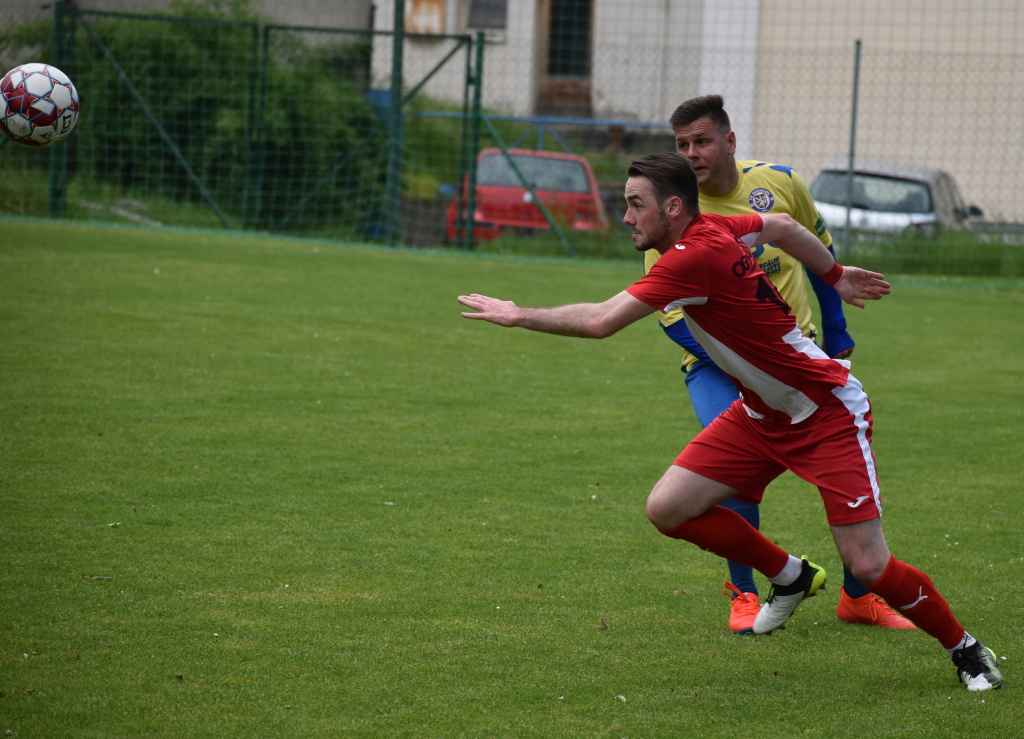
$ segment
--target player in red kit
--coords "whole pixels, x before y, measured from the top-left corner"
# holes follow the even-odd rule
[[[759,570],[773,586],[754,623],[755,633],[768,633],[784,625],[803,599],[813,596],[825,582],[825,570],[778,547],[733,511],[717,504],[743,489],[761,488],[787,469],[818,487],[839,554],[855,577],[923,631],[936,638],[952,658],[959,678],[972,692],[1002,687],[1002,679],[994,653],[966,631],[926,574],[891,555],[881,528],[881,500],[871,444],[870,401],[844,360],[832,359],[800,332],[788,306],[755,262],[750,247],[770,240],[835,287],[846,303],[863,308],[863,299],[879,299],[890,290],[880,274],[838,264],[817,238],[787,215],[710,216],[699,213],[696,177],[688,160],[674,152],[648,156],[630,166],[625,193],[628,209],[622,221],[632,229],[634,246],[641,251],[655,249],[663,255],[645,277],[605,302],[533,308],[476,294],[460,296],[467,318],[566,336],[604,338],[656,311],[682,307],[690,333],[740,390],[740,398],[687,445],[650,492],[646,515],[661,533]]]

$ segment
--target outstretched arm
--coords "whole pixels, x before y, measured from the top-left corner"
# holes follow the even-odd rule
[[[863,300],[877,300],[890,293],[890,286],[882,274],[855,267],[841,267],[835,260],[831,252],[809,231],[787,214],[767,214],[762,217],[763,227],[757,243],[771,242],[806,265],[813,273],[819,276],[836,290],[845,302],[860,308],[864,307]]]
[[[504,327],[518,327],[546,333],[585,338],[604,338],[613,334],[630,324],[654,312],[652,307],[624,291],[601,303],[582,303],[551,307],[521,307],[512,302],[475,294],[459,296],[459,302],[474,310],[460,314],[465,318],[488,321]]]

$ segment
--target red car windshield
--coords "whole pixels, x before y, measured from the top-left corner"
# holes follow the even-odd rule
[[[573,160],[547,157],[512,155],[515,165],[534,189],[584,194],[588,193],[590,189],[586,171],[581,163]],[[522,183],[504,154],[485,155],[479,162],[477,174],[477,185],[523,188]]]

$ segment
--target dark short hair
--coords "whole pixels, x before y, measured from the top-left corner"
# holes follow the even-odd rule
[[[691,125],[698,120],[705,117],[710,118],[723,134],[731,130],[730,118],[724,108],[724,101],[721,95],[707,95],[686,100],[674,111],[669,120],[671,126],[674,131],[682,127]]]
[[[688,213],[694,215],[699,214],[699,194],[696,176],[689,159],[675,152],[663,152],[646,156],[630,165],[627,172],[628,177],[641,177],[651,181],[659,208],[669,198],[673,196],[679,197]]]

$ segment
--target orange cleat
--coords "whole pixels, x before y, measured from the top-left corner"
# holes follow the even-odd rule
[[[849,623],[876,626],[883,628],[912,630],[917,628],[914,624],[894,611],[877,596],[871,593],[855,599],[849,596],[842,587],[836,613],[839,620]]]
[[[730,582],[723,582],[728,591],[719,591],[731,598],[729,626],[730,631],[737,634],[748,634],[753,632],[754,622],[758,614],[760,607],[758,594],[750,592],[743,593]]]

